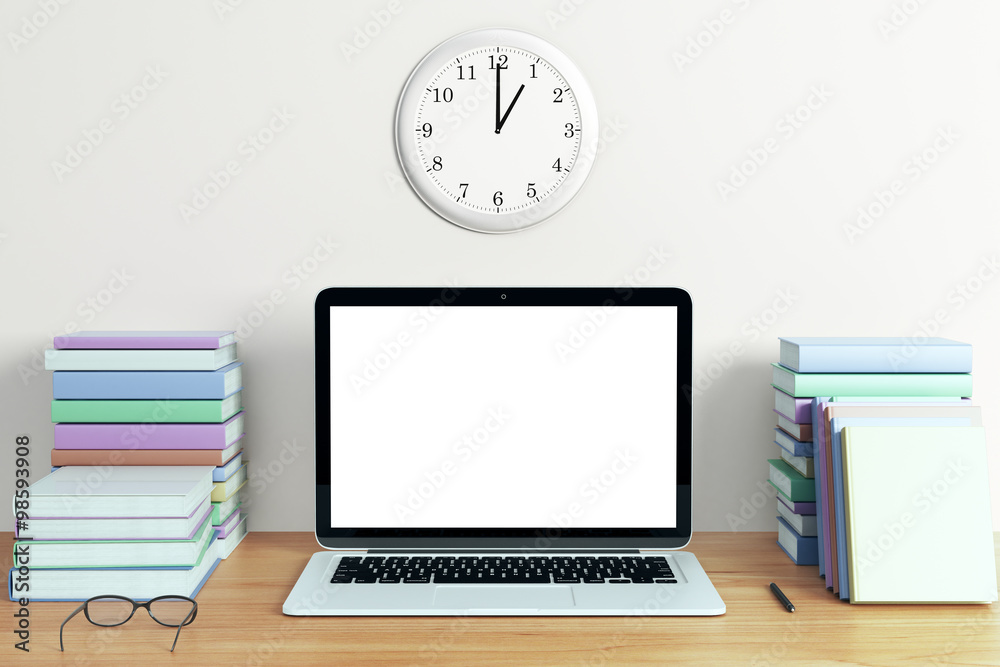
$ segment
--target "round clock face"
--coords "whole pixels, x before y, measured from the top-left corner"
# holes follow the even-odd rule
[[[597,114],[593,96],[579,71],[566,56],[548,42],[524,32],[489,28],[459,35],[436,47],[414,70],[401,95],[396,120],[396,144],[401,166],[414,190],[430,208],[449,221],[471,230],[495,233],[512,232],[535,225],[557,212],[579,191],[591,168],[597,143]]]

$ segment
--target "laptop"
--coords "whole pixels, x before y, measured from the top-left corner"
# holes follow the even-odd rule
[[[315,303],[316,482],[316,539],[324,549],[312,556],[282,607],[286,615],[549,615],[721,615],[726,607],[694,554],[680,550],[691,540],[692,527],[692,304],[681,288],[623,287],[457,287],[329,288],[319,294]]]

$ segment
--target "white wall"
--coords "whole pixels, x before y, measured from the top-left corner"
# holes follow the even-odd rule
[[[228,13],[222,1],[69,3],[49,18],[38,12],[55,0],[6,0],[0,7],[0,276],[4,305],[0,330],[0,445],[4,449],[0,497],[13,492],[13,437],[30,434],[35,477],[46,471],[52,438],[50,375],[30,371],[53,336],[72,324],[91,329],[233,329],[276,291],[283,300],[239,348],[246,369],[247,451],[255,470],[284,469],[269,481],[259,476],[250,491],[254,530],[312,529],[312,299],[323,286],[406,284],[606,284],[632,276],[689,289],[695,301],[695,369],[715,377],[695,405],[695,529],[725,530],[767,475],[766,457],[773,456],[770,376],[779,335],[913,335],[938,314],[941,334],[975,345],[975,395],[995,430],[1000,398],[998,330],[998,94],[1000,6],[993,2],[891,0],[812,3],[792,1],[473,2],[393,1],[318,2],[245,0]],[[391,129],[398,93],[412,68],[432,46],[463,30],[496,25],[528,30],[555,42],[577,62],[594,88],[608,139],[584,190],[563,212],[536,228],[503,237],[471,233],[438,219],[401,181]],[[242,169],[199,215],[185,222],[179,209],[231,159]],[[844,229],[897,178],[902,191],[883,215],[851,239]],[[72,172],[57,174],[53,164],[102,124],[113,129]],[[744,184],[724,198],[717,185],[764,144],[775,150]],[[276,109],[292,118],[252,162],[238,147],[270,122]],[[349,61],[342,50],[370,21],[392,8],[399,12]],[[990,431],[995,528],[1000,528],[1000,458],[997,430]],[[953,134],[928,170],[913,172],[913,157],[933,148],[941,131]],[[303,282],[289,272],[315,253],[325,258],[324,242],[338,246]],[[772,501],[739,530],[775,530]],[[649,277],[641,266],[660,249],[671,257]],[[675,58],[695,40],[707,44],[681,67]],[[133,110],[119,99],[146,81]],[[784,117],[797,111],[808,119],[792,132]]]

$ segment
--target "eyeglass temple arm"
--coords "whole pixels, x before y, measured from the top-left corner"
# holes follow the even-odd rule
[[[179,637],[179,634],[182,628],[196,611],[197,609],[197,603],[195,602],[190,612],[189,613],[178,627],[173,644],[172,645],[170,651],[173,652],[177,641]]]
[[[60,627],[60,650],[64,652],[63,643],[63,627],[76,615],[85,608],[87,603],[84,602],[66,618]]]

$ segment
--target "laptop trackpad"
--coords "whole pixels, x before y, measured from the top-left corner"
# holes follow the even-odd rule
[[[545,585],[537,586],[519,584],[515,585],[456,585],[440,586],[436,588],[433,606],[438,608],[488,610],[492,609],[503,609],[508,610],[521,609],[526,610],[572,608],[576,605],[570,586]]]

